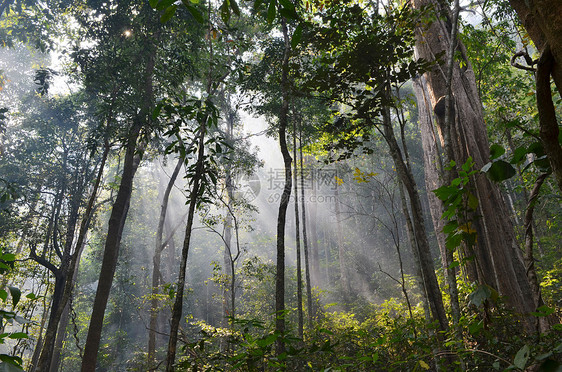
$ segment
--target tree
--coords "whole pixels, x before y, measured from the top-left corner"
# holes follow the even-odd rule
[[[491,286],[507,297],[508,303],[525,317],[533,310],[530,287],[525,275],[525,271],[513,232],[513,228],[506,208],[498,188],[483,174],[477,174],[471,182],[478,202],[477,213],[480,217],[471,221],[476,231],[477,241],[474,253],[478,270],[472,279]],[[458,47],[452,50],[460,51],[465,68],[461,68],[458,62],[454,61],[450,84],[453,99],[450,111],[454,119],[450,122],[450,128],[445,126],[445,98],[449,88],[446,77],[446,66],[442,60],[424,75],[428,95],[424,94],[424,89],[416,89],[418,107],[423,107],[430,102],[436,117],[436,124],[441,140],[440,147],[447,151],[444,139],[449,138],[451,147],[450,158],[459,166],[465,163],[470,156],[474,160],[476,168],[480,170],[489,160],[489,146],[482,115],[482,108],[470,63],[465,56],[463,44],[458,43]],[[446,54],[452,42],[450,38],[451,24],[446,21],[436,19],[428,25],[416,30],[416,54],[419,58],[435,62],[436,56]],[[448,9],[444,9],[437,2],[423,1],[414,1],[413,6],[418,9],[430,5],[437,13],[445,15],[449,21]],[[432,122],[426,111],[420,111],[419,120]],[[424,140],[424,145],[437,140],[435,137]],[[439,158],[432,158],[430,163],[439,164]],[[434,146],[432,151],[427,147],[428,155],[436,152]],[[432,132],[422,131],[422,135],[427,135]],[[470,252],[465,252],[465,257],[471,257]],[[423,124],[425,128],[432,127],[428,124]]]

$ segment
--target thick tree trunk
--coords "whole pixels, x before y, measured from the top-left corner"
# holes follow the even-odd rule
[[[481,281],[495,288],[506,298],[511,307],[521,314],[527,314],[533,310],[530,286],[525,275],[525,271],[506,207],[498,189],[484,174],[477,174],[472,182],[479,204],[477,213],[479,217],[472,220],[477,233],[477,243],[475,249],[476,263],[479,267],[478,273]],[[478,169],[489,161],[489,145],[484,124],[481,104],[477,91],[474,75],[469,62],[465,60],[467,66],[464,70],[459,67],[458,63],[454,63],[451,84],[454,101],[453,110],[455,114],[454,127],[450,129],[454,160],[459,164],[464,164],[468,157],[472,157]],[[416,33],[416,52],[418,57],[432,61],[440,53],[447,51],[450,44],[450,36],[446,23],[439,18],[424,29],[420,28]],[[425,75],[430,100],[436,114],[443,115],[440,111],[435,109],[440,98],[446,96],[447,92],[446,76],[444,72],[445,66],[441,64]],[[428,5],[434,6],[440,14],[448,15],[448,9],[442,9],[436,0],[413,0],[414,7],[419,8]],[[442,138],[447,129],[439,127],[437,122],[439,132]],[[419,106],[424,105],[424,97],[418,97]],[[465,49],[459,42],[461,52]]]
[[[536,77],[536,95],[540,126],[540,136],[546,153],[549,159],[553,174],[561,192],[562,190],[562,148],[559,141],[559,127],[553,102],[550,85],[550,76],[553,71],[555,62],[550,47],[547,45],[543,51],[538,63]]]
[[[562,38],[559,36],[562,35],[562,3],[558,0],[509,0],[510,4],[516,12],[538,50],[542,52],[548,45],[551,49],[554,61],[552,69],[552,75],[559,92],[562,94]]]

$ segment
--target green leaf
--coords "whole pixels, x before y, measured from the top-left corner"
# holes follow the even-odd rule
[[[171,19],[175,13],[177,8],[177,5],[172,5],[165,10],[160,19],[161,23],[165,23]]]
[[[439,189],[433,190],[433,191],[438,198],[443,201],[445,201],[458,192],[457,188],[446,185],[438,188]]]
[[[159,0],[149,0],[149,4],[153,9],[157,7]]]
[[[481,171],[486,173],[491,180],[495,182],[499,182],[503,181],[512,177],[516,174],[516,170],[512,165],[505,161],[501,160],[498,160],[491,163],[486,164],[481,170]]]
[[[16,257],[14,254],[9,253],[4,253],[0,259],[4,261],[11,262],[15,261]]]
[[[268,7],[267,19],[268,23],[272,23],[276,16],[276,0],[271,0]]]
[[[515,164],[517,164],[521,162],[526,159],[528,152],[527,148],[525,146],[521,146],[514,150],[510,163]]]
[[[230,6],[233,12],[238,16],[240,15],[240,9],[236,1],[237,0],[230,0]]]
[[[537,312],[531,312],[532,315],[536,317],[545,317],[550,315],[554,313],[555,312],[554,308],[551,308],[545,305],[544,305],[537,308]]]
[[[259,9],[263,2],[263,0],[256,0],[253,7],[254,11],[257,11]]]
[[[490,160],[494,160],[498,158],[505,153],[505,149],[501,146],[497,144],[493,144],[490,148]]]
[[[468,196],[468,205],[472,210],[476,210],[478,208],[479,202],[477,198],[471,193],[469,193]]]
[[[10,334],[8,337],[11,339],[21,339],[28,338],[28,337],[27,333],[23,332],[17,332]]]
[[[191,4],[190,0],[182,0],[182,2],[186,8],[190,13],[196,20],[197,22],[201,23],[205,23],[205,20],[201,12]]]
[[[176,0],[161,0],[157,3],[156,8],[158,10],[162,10],[166,9],[170,6],[175,3]]]
[[[485,284],[481,284],[476,290],[469,294],[469,303],[474,305],[477,307],[481,306],[485,300],[489,299],[494,300],[497,296],[497,292],[492,288]]]
[[[229,0],[225,0],[221,6],[220,5],[220,10],[221,18],[225,24],[229,24],[228,23],[230,19],[230,15]]]
[[[12,302],[14,307],[16,306],[19,301],[21,297],[21,291],[17,288],[12,286],[8,286],[10,293],[12,297]]]
[[[1,300],[6,301],[8,294],[4,289],[1,289],[0,292],[0,299],[3,299]]]
[[[24,371],[20,366],[22,362],[21,358],[3,354],[1,355],[0,356],[0,360],[2,360],[2,363],[0,363],[0,372],[22,372]]]
[[[297,46],[300,41],[302,37],[302,26],[300,23],[295,30],[292,36],[291,41],[291,47],[294,48]]]
[[[514,360],[513,364],[518,368],[523,370],[525,367],[530,356],[530,349],[528,345],[524,345],[517,353],[514,358]]]

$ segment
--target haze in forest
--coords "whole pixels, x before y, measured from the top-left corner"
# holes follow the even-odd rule
[[[118,1],[0,0],[0,371],[492,371],[560,371],[562,361],[561,326],[562,297],[561,234],[562,150],[561,121],[562,11],[559,1],[494,0],[474,3],[429,0],[350,2],[319,0],[216,1],[122,0]]]

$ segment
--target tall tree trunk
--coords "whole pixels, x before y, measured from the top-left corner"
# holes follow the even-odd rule
[[[308,316],[307,318],[309,331],[312,329],[312,320],[315,315],[315,310],[313,307],[312,288],[311,279],[311,268],[309,256],[309,249],[307,229],[306,206],[305,198],[304,163],[302,145],[302,127],[300,127],[299,138],[300,167],[301,175],[300,173],[301,185],[301,207],[302,213],[303,235],[303,243],[304,249],[306,277],[305,276],[306,283]]]
[[[298,328],[299,337],[303,340],[304,332],[303,302],[302,283],[302,265],[301,250],[300,227],[299,205],[298,190],[298,178],[297,157],[296,124],[296,120],[294,120],[293,125],[293,172],[294,200],[295,222],[295,235],[296,249],[297,271],[297,306]]]
[[[435,273],[428,240],[425,230],[425,226],[420,197],[417,188],[412,172],[407,166],[404,161],[404,157],[401,151],[395,136],[390,118],[390,112],[388,108],[383,108],[383,125],[382,132],[387,143],[398,175],[400,180],[406,189],[409,198],[415,237],[417,242],[416,248],[417,248],[420,261],[420,266],[429,302],[432,318],[432,320],[437,322],[440,331],[445,331],[448,329],[448,323],[444,307],[441,293]]]
[[[110,292],[117,263],[122,233],[128,212],[134,176],[141,159],[140,155],[136,154],[138,138],[142,124],[136,119],[130,131],[125,156],[121,181],[109,220],[108,229],[100,273],[87,336],[81,368],[82,372],[94,372],[96,368],[97,357],[101,336],[105,311]]]
[[[68,280],[64,280],[62,296],[57,307],[51,306],[51,315],[45,335],[45,340],[41,348],[41,353],[35,371],[48,371],[53,357],[53,351],[55,343],[57,339],[57,331],[61,317],[73,292],[75,274],[81,254],[81,249],[85,242],[85,238],[89,226],[102,177],[105,165],[109,152],[109,146],[106,142],[94,186],[92,191],[82,219],[76,245],[75,251],[72,255],[68,252],[69,257],[68,262],[64,267],[64,277]]]
[[[66,298],[66,292],[61,302],[66,304],[60,317],[57,333],[52,355],[52,358],[49,371],[59,371],[63,343],[66,337],[66,331],[70,318],[70,298]],[[75,266],[73,270],[67,272],[72,274],[71,279],[71,287],[73,288],[76,282],[79,268],[80,258],[85,247],[85,239],[80,239],[82,243],[75,253],[76,259],[72,258],[70,265],[75,261]],[[85,228],[87,234],[88,227]],[[92,220],[89,217],[88,215],[88,220]]]
[[[540,289],[540,283],[537,276],[534,263],[535,263],[533,252],[533,228],[532,224],[533,220],[533,214],[540,190],[545,180],[551,173],[544,173],[538,177],[531,192],[525,214],[524,224],[525,232],[525,254],[524,258],[526,267],[527,276],[531,285],[533,293],[533,298],[536,308],[544,305]],[[551,326],[548,317],[537,317],[537,333],[545,333],[549,331]]]
[[[176,284],[176,290],[175,299],[172,311],[172,315],[170,329],[170,335],[167,352],[166,367],[166,372],[173,372],[176,354],[179,326],[182,316],[184,294],[186,275],[187,261],[190,245],[195,210],[198,202],[201,184],[205,173],[204,158],[205,154],[204,149],[208,117],[205,117],[201,123],[199,130],[198,141],[198,154],[192,188],[190,192],[190,197],[188,215],[183,246],[177,283]]]
[[[531,291],[514,234],[507,210],[498,188],[483,174],[477,174],[472,181],[472,186],[479,201],[477,214],[480,218],[474,218],[472,222],[477,232],[477,243],[475,249],[476,263],[479,267],[478,273],[481,281],[496,288],[506,298],[511,307],[521,314],[527,314],[533,310]],[[469,157],[473,159],[477,168],[483,167],[489,160],[489,145],[483,119],[482,109],[473,72],[464,52],[464,46],[459,42],[459,48],[467,66],[464,70],[455,62],[453,67],[451,83],[453,102],[452,109],[455,119],[450,129],[454,160],[458,164],[464,164]],[[448,50],[450,43],[450,26],[440,19],[442,15],[449,16],[448,9],[441,8],[440,3],[434,0],[413,0],[414,7],[433,6],[440,16],[424,29],[420,28],[416,31],[416,52],[418,57],[428,60],[435,60],[435,56]],[[438,101],[447,95],[447,82],[444,65],[439,65],[425,75],[430,100],[436,115],[443,118],[445,113]],[[442,142],[447,129],[439,126],[444,120],[438,120],[437,124]],[[418,97],[419,106],[424,105],[424,97]]]
[[[310,169],[311,177],[311,201],[309,211],[310,209],[310,223],[311,261],[311,285],[315,287],[320,285],[320,263],[318,242],[319,238],[317,231],[317,224],[318,220],[317,213],[317,188],[319,184],[315,177],[316,170],[314,167]]]
[[[159,302],[158,298],[161,275],[161,262],[162,252],[166,245],[163,242],[163,234],[170,194],[183,164],[183,159],[179,158],[177,163],[172,173],[168,182],[162,198],[159,220],[157,228],[155,249],[153,257],[152,286],[150,316],[148,346],[148,362],[150,366],[156,361],[156,334],[158,326],[158,308]]]
[[[285,183],[279,206],[277,223],[276,260],[275,311],[276,320],[275,325],[275,330],[279,335],[276,341],[276,354],[279,355],[283,353],[285,348],[282,338],[285,332],[285,242],[286,214],[291,193],[292,181],[292,176],[291,165],[292,159],[288,150],[286,139],[286,130],[288,123],[289,101],[289,90],[290,90],[288,73],[289,69],[290,43],[286,21],[283,17],[281,21],[284,44],[281,85],[282,93],[282,103],[279,115],[279,142],[284,164],[285,178]]]
[[[400,182],[399,189],[402,209],[406,222],[407,234],[410,244],[412,252],[414,258],[415,274],[419,289],[421,292],[422,301],[424,312],[426,319],[430,319],[431,315],[429,307],[429,302],[426,288],[421,270],[420,258],[411,217],[408,207],[403,185],[401,181]]]
[[[344,242],[342,229],[341,222],[341,213],[339,189],[338,178],[338,167],[336,162],[336,173],[335,171],[336,182],[334,191],[335,201],[336,234],[337,241],[338,253],[340,275],[341,287],[343,295],[344,303],[347,304],[350,300],[350,296],[351,290],[348,278],[347,271]]]

